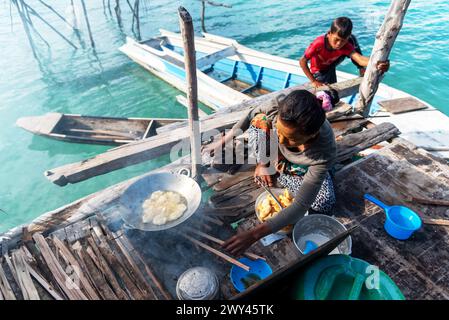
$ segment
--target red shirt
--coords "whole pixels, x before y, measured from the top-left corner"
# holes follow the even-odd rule
[[[326,48],[326,35],[323,35],[316,38],[309,46],[305,51],[304,56],[306,59],[311,61],[311,65],[310,69],[313,74],[320,71],[326,71],[333,62],[342,56],[348,56],[354,51],[354,47],[351,43],[347,42],[341,49],[335,50],[330,50]]]

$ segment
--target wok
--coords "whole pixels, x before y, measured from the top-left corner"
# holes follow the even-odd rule
[[[148,175],[136,181],[127,188],[121,196],[119,201],[122,207],[120,211],[122,218],[129,228],[147,231],[159,231],[168,229],[177,226],[192,216],[197,210],[201,203],[202,192],[200,187],[196,181],[188,176],[184,175],[179,172],[177,174],[166,172],[161,172]],[[142,204],[151,194],[157,190],[168,191],[175,191],[182,195],[187,200],[187,209],[181,217],[173,221],[168,222],[163,225],[156,225],[152,223],[143,223],[142,220],[143,211]]]

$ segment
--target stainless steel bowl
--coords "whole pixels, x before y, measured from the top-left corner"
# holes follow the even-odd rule
[[[333,217],[321,214],[312,214],[304,217],[296,223],[293,232],[293,242],[302,255],[306,248],[306,240],[311,241],[319,246],[332,239],[343,232],[347,230],[343,224]],[[352,240],[349,235],[331,254],[345,254],[350,255],[352,247]]]
[[[263,191],[257,198],[255,202],[255,210],[258,220],[262,222],[258,211],[257,208],[259,205],[269,194],[267,191]],[[288,226],[276,232],[277,234],[286,235],[290,234],[292,231],[292,226]],[[283,194],[285,189],[281,188],[271,188],[271,190],[274,195],[278,197]],[[309,212],[306,212],[305,216],[307,216]]]
[[[121,196],[119,201],[121,205],[120,213],[122,218],[129,227],[146,231],[158,231],[171,228],[185,221],[195,213],[201,203],[201,188],[195,180],[185,175],[165,172],[148,175],[136,181],[127,188]],[[163,225],[155,225],[152,223],[143,223],[142,219],[143,211],[142,204],[151,194],[157,190],[168,191],[175,191],[182,195],[187,200],[187,208],[183,215],[178,219],[167,223]]]

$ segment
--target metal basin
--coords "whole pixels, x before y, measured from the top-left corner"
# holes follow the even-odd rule
[[[122,207],[120,211],[122,218],[129,227],[134,229],[138,229],[146,231],[158,231],[168,229],[178,225],[190,218],[197,210],[200,205],[202,192],[200,187],[195,180],[185,175],[164,172],[151,174],[140,179],[135,182],[128,187],[121,196],[119,201]],[[152,223],[143,223],[142,220],[143,211],[142,204],[152,193],[159,190],[166,191],[175,191],[182,195],[187,201],[187,208],[183,215],[178,219],[167,223],[163,225],[156,225]]]
[[[318,246],[323,244],[332,239],[343,232],[347,230],[345,226],[333,217],[321,214],[312,214],[304,217],[296,223],[293,232],[293,240],[297,248],[303,255],[306,250],[307,244],[308,242],[312,242]],[[349,235],[335,250],[329,254],[344,254],[351,255],[352,240]]]

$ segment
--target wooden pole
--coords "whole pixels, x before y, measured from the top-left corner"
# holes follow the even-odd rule
[[[88,29],[88,32],[92,48],[95,48],[95,43],[93,39],[92,33],[89,20],[87,13],[87,11],[84,0],[81,0],[81,2],[85,19],[86,24]]]
[[[188,113],[188,119],[190,135],[191,151],[192,177],[195,178],[199,177],[201,168],[201,142],[199,122],[198,105],[197,75],[196,72],[196,59],[194,41],[194,33],[192,19],[190,14],[182,5],[178,10],[180,27],[183,40],[185,63],[186,83],[187,87]]]
[[[359,90],[359,99],[355,107],[356,111],[361,113],[366,117],[369,113],[371,104],[380,82],[383,77],[383,73],[377,69],[377,63],[380,61],[386,61],[388,58],[396,38],[402,26],[406,12],[411,0],[392,0],[390,7],[385,17],[382,25],[377,33],[375,42],[371,54],[368,66]]]
[[[202,32],[207,32],[205,26],[205,6],[206,8],[205,1],[203,0],[200,2],[202,3],[201,18],[201,22]]]

